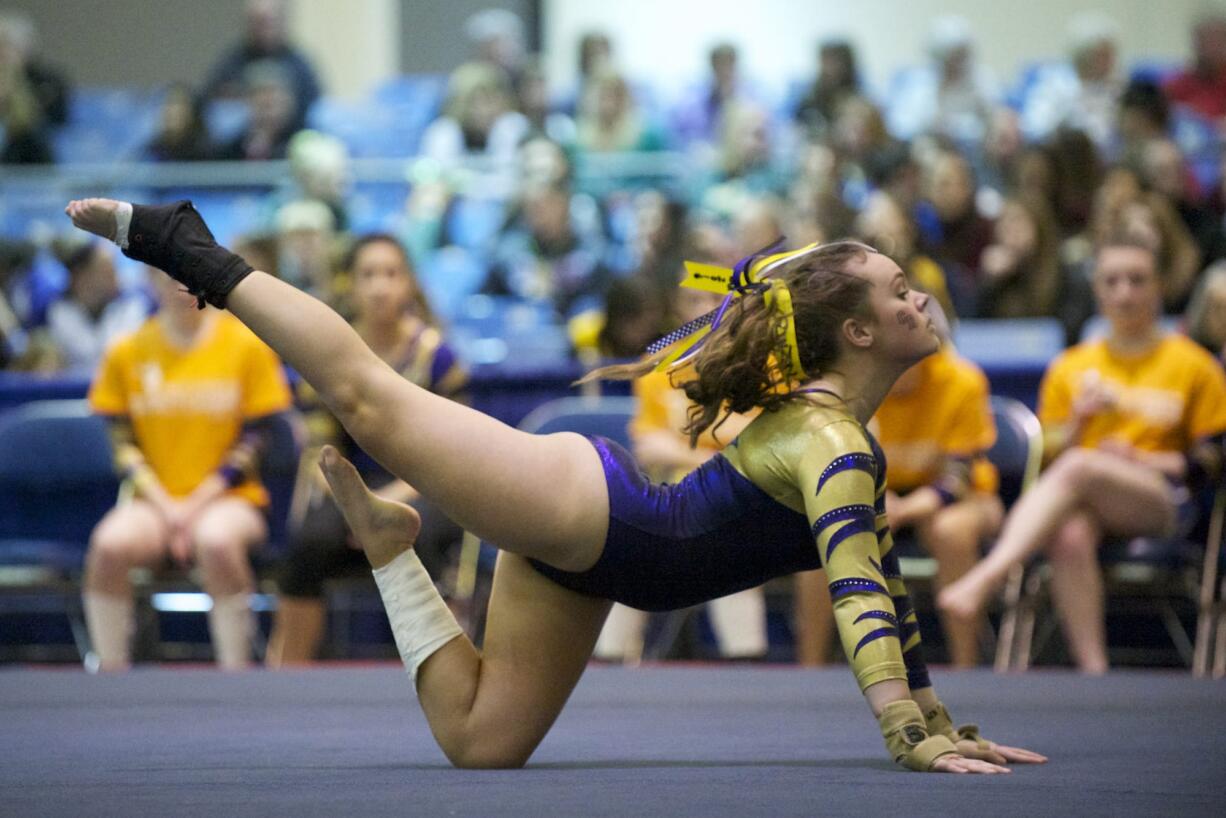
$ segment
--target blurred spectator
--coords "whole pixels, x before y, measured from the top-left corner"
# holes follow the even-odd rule
[[[870,187],[888,193],[905,213],[911,213],[919,203],[922,191],[922,175],[920,167],[914,158],[909,144],[898,141],[892,141],[873,154],[869,159],[865,168]]]
[[[519,110],[527,118],[530,137],[543,137],[561,145],[570,146],[575,142],[575,123],[568,114],[553,110],[545,73],[539,62],[533,61],[526,64],[517,81],[516,90]]]
[[[896,142],[889,134],[880,110],[867,98],[856,95],[847,95],[835,108],[833,120],[827,134],[827,140],[838,153],[845,182],[852,179],[858,184],[867,185],[870,167],[874,166],[877,156],[891,147]]]
[[[822,142],[810,142],[802,147],[794,173],[794,179],[788,191],[788,199],[794,222],[808,226],[808,231],[817,234],[825,241],[851,234],[856,211],[846,202],[842,187],[842,173],[839,156],[831,147]],[[791,236],[798,241],[800,236]]]
[[[338,233],[348,229],[349,219],[346,199],[349,192],[350,172],[348,151],[343,142],[333,136],[312,130],[303,130],[295,134],[288,143],[287,155],[294,184],[279,197],[282,201],[304,200],[320,202],[330,209],[333,219],[333,227]]]
[[[999,198],[1007,189],[1014,175],[1013,169],[1025,146],[1018,115],[1011,108],[999,107],[992,114],[988,133],[983,144],[979,161],[981,205],[985,211],[995,212]]]
[[[1106,238],[1095,256],[1093,280],[1098,309],[1108,325],[1107,336],[1077,345],[1055,358],[1044,375],[1037,408],[1044,434],[1044,458],[1050,465],[1011,509],[996,543],[985,559],[940,594],[939,608],[963,619],[981,613],[993,590],[1003,583],[1010,568],[1042,550],[1050,566],[1050,593],[1073,661],[1082,673],[1101,674],[1108,670],[1102,577],[1098,549],[1108,537],[1127,541],[1137,537],[1183,537],[1181,522],[1192,519],[1196,490],[1221,479],[1221,436],[1226,430],[1226,377],[1212,357],[1185,337],[1165,332],[1159,321],[1162,300],[1156,258],[1148,248],[1118,234]]]
[[[1123,85],[1117,69],[1119,27],[1113,19],[1096,12],[1075,17],[1069,28],[1069,61],[1042,67],[1034,84],[1026,95],[1021,117],[1022,130],[1028,140],[1042,140],[1057,127],[1063,125],[1083,130],[1103,152],[1111,149],[1118,119],[1118,104]]]
[[[231,246],[232,250],[254,268],[279,277],[278,267],[277,250],[278,243],[277,236],[272,233],[257,232],[241,235],[235,238]]]
[[[509,88],[518,85],[527,52],[525,45],[524,25],[520,17],[510,10],[499,8],[488,8],[470,15],[465,21],[464,32],[473,49],[475,59],[494,68],[502,73]]]
[[[582,102],[590,92],[591,79],[613,69],[612,44],[608,35],[601,31],[590,31],[581,36],[578,44],[577,65],[577,86],[559,100],[559,109],[573,117],[578,115]]]
[[[307,58],[288,42],[285,0],[248,0],[245,15],[246,30],[243,41],[224,54],[210,72],[202,93],[203,99],[243,97],[249,93],[248,70],[254,65],[272,62],[281,69],[290,98],[290,109],[287,115],[288,127],[291,132],[303,126],[308,110],[321,93],[316,73]]]
[[[1169,79],[1163,89],[1172,101],[1186,106],[1201,116],[1215,120],[1226,120],[1226,12],[1213,10],[1200,17],[1193,26],[1192,35],[1193,57],[1192,64]]]
[[[13,304],[13,291],[18,289],[17,283],[24,275],[34,251],[29,244],[7,241],[0,237],[0,370],[16,367],[26,362],[21,359],[28,352],[29,340],[18,313]]]
[[[165,274],[149,268],[160,309],[153,318],[109,348],[88,395],[92,410],[106,418],[111,426],[116,467],[124,479],[123,499],[94,528],[86,557],[83,591],[85,617],[98,669],[106,671],[126,669],[131,661],[130,638],[133,631],[133,603],[130,570],[139,567],[158,569],[172,562],[183,567],[195,566],[212,603],[208,617],[216,660],[223,669],[240,669],[250,662],[255,622],[248,604],[256,585],[247,554],[268,536],[264,511],[270,498],[258,478],[259,458],[267,442],[267,417],[290,409],[290,394],[277,357],[232,315],[210,308],[199,310],[195,299]]]
[[[1125,159],[1133,157],[1151,140],[1165,138],[1170,131],[1171,115],[1169,104],[1158,85],[1146,80],[1132,80],[1124,90],[1119,102],[1119,122],[1120,156]]]
[[[1091,237],[1095,247],[1112,236],[1124,234],[1134,243],[1148,246],[1157,257],[1157,270],[1164,308],[1168,312],[1182,312],[1201,266],[1199,251],[1195,242],[1172,205],[1160,194],[1145,191],[1137,174],[1126,167],[1116,167],[1108,173],[1096,195],[1095,208],[1090,228]]]
[[[647,122],[639,109],[623,76],[610,70],[605,70],[589,79],[589,88],[580,102],[580,107],[576,120],[577,137],[576,142],[578,150],[585,153],[622,152],[657,150],[663,147],[663,137]]]
[[[119,337],[137,329],[148,315],[150,304],[144,297],[121,293],[117,279],[112,247],[109,243],[98,241],[63,241],[56,246],[56,254],[69,273],[68,289],[61,298],[50,306],[47,314],[48,334],[58,353],[59,368],[74,374],[92,373],[97,367],[107,346]]]
[[[510,84],[502,72],[486,63],[470,62],[458,67],[449,78],[447,96],[442,115],[428,126],[423,135],[421,154],[448,167],[466,158],[485,157],[492,161],[497,169],[505,170],[513,164],[517,149],[529,133],[530,123],[524,115],[514,110]]]
[[[1056,174],[1055,198],[1053,208],[1063,236],[1067,238],[1084,230],[1090,219],[1095,195],[1103,176],[1101,160],[1094,144],[1084,132],[1071,128],[1062,126],[1050,137],[1046,145],[1052,158]]]
[[[897,137],[908,140],[924,134],[945,136],[965,146],[981,143],[987,133],[991,114],[999,99],[999,90],[989,71],[974,59],[974,42],[969,24],[961,17],[945,16],[934,21],[928,36],[929,65],[912,69],[904,75],[899,86],[891,93],[887,114],[890,131]]]
[[[13,63],[22,70],[37,105],[40,116],[48,125],[63,125],[69,118],[69,82],[62,72],[41,60],[35,50],[38,43],[38,34],[32,20],[21,12],[5,10],[0,12],[0,63]]]
[[[572,199],[568,188],[552,186],[525,192],[521,212],[501,235],[483,291],[495,295],[508,295],[527,300],[551,303],[560,317],[598,305],[608,282],[608,272],[602,262],[604,252],[603,241],[597,226],[581,224],[572,213]]]
[[[28,16],[16,11],[5,10],[0,12],[0,63],[14,62],[22,71],[33,95],[41,119],[50,126],[64,125],[68,120],[70,95],[69,83],[63,73],[40,58],[36,51],[37,33],[33,22]]]
[[[1062,277],[1059,254],[1059,237],[1054,218],[1044,203],[1018,198],[1006,199],[994,226],[993,242],[984,250],[981,262],[982,280],[976,312],[979,318],[1016,318],[1057,316],[1058,300],[1062,294]]]
[[[861,82],[854,48],[848,40],[833,39],[822,42],[818,47],[817,75],[797,106],[794,116],[795,120],[806,129],[810,137],[822,137],[833,123],[840,105],[848,98],[862,95]]]
[[[1020,150],[1011,167],[1005,190],[1008,194],[1043,202],[1054,212],[1058,204],[1058,171],[1053,153],[1047,144],[1025,144]]]
[[[11,19],[0,19],[0,164],[43,164],[53,162],[53,157],[47,137],[47,120],[36,93],[34,85],[26,70],[19,42],[21,28]]]
[[[1199,197],[1193,193],[1194,182],[1182,153],[1172,139],[1154,139],[1145,146],[1140,156],[1142,177],[1147,188],[1165,197],[1175,209],[1181,220],[1196,242],[1202,259],[1210,260],[1226,255],[1226,238],[1223,234],[1223,224],[1208,205],[1202,204]]]
[[[740,76],[738,69],[738,51],[733,44],[725,42],[713,46],[708,55],[710,71],[709,77],[687,93],[678,105],[673,118],[672,132],[681,147],[697,143],[715,143],[726,128],[725,120],[733,106],[754,105],[758,104]]]
[[[855,233],[864,241],[897,262],[906,274],[912,286],[933,296],[940,305],[943,313],[952,319],[956,317],[945,274],[940,265],[919,251],[917,227],[894,197],[884,191],[872,193],[856,220]]]
[[[1186,331],[1191,338],[1211,353],[1221,362],[1226,364],[1226,259],[1215,262],[1204,272],[1190,301],[1186,316]]]
[[[248,122],[243,132],[219,149],[217,158],[227,160],[272,160],[285,159],[289,140],[298,127],[295,117],[290,76],[280,64],[272,61],[251,63],[243,73],[246,90],[246,100],[249,111]]]
[[[632,251],[638,276],[653,282],[659,291],[669,293],[675,289],[678,276],[684,261],[687,229],[687,209],[684,203],[667,197],[659,190],[646,190],[636,195],[633,201],[634,213],[634,230],[632,238]]]
[[[310,445],[302,459],[295,505],[304,511],[291,529],[289,550],[282,562],[277,582],[279,595],[266,661],[271,668],[315,660],[325,632],[326,612],[323,583],[344,575],[367,575],[369,567],[360,549],[350,545],[350,533],[318,467],[318,452],[324,444],[334,445],[357,466],[368,486],[382,497],[412,504],[422,515],[423,527],[414,547],[433,576],[443,581],[449,555],[464,533],[408,485],[390,474],[359,448],[309,385],[302,381],[298,391],[299,404],[306,413]],[[468,377],[440,330],[407,252],[391,235],[370,234],[357,239],[342,266],[352,281],[353,326],[375,353],[410,382],[450,399],[461,399]]]
[[[722,183],[734,182],[745,191],[752,194],[780,192],[785,181],[774,161],[771,124],[769,116],[765,110],[747,102],[733,102],[726,108],[721,125],[717,157],[719,178]]]
[[[277,270],[280,278],[330,304],[338,305],[345,293],[338,292],[334,278],[333,256],[336,233],[332,211],[322,202],[311,200],[300,200],[286,204],[278,210],[275,219],[277,239]]]
[[[708,176],[700,176],[698,196],[701,209],[709,216],[727,224],[731,223],[757,198],[782,194],[788,179],[774,156],[770,118],[764,110],[745,102],[731,103],[725,114],[715,164]]]
[[[158,132],[146,148],[146,156],[149,160],[170,162],[207,160],[213,158],[216,153],[204,120],[201,102],[187,85],[176,83],[167,89],[160,108]]]
[[[603,309],[594,309],[575,316],[568,323],[568,330],[576,355],[585,365],[594,366],[606,359],[623,360],[638,358],[645,352],[646,346],[666,332],[667,298],[654,282],[640,276],[612,280],[604,294]]]
[[[758,195],[746,199],[743,205],[733,216],[731,237],[738,256],[745,257],[771,245],[784,238],[785,210],[782,200],[770,195]]]
[[[976,199],[977,187],[974,171],[965,157],[955,151],[940,151],[932,160],[926,174],[924,201],[921,208],[925,215],[921,222],[921,247],[946,270],[951,295],[958,314],[965,316],[973,315],[981,280],[980,266],[984,251],[992,241],[993,223],[979,212]]]

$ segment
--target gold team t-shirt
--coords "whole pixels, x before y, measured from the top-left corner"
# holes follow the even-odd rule
[[[215,314],[201,339],[187,350],[170,343],[157,316],[114,344],[105,355],[89,394],[90,408],[102,415],[128,415],[132,424],[135,441],[163,487],[174,497],[185,497],[222,464],[225,456],[238,440],[244,421],[287,410],[291,404],[290,392],[276,354],[230,314]],[[261,506],[268,504],[267,492],[257,480],[249,480],[233,488],[231,492]]]
[[[1188,451],[1197,440],[1226,431],[1226,376],[1213,356],[1182,335],[1170,334],[1141,355],[1125,356],[1112,351],[1104,339],[1071,347],[1055,359],[1045,375],[1040,390],[1038,414],[1044,426],[1070,422],[1073,404],[1078,393],[1095,382],[1113,396],[1114,407],[1089,419],[1077,444],[1092,449],[1107,440],[1119,440],[1145,452]]]
[[[991,411],[987,378],[979,368],[946,348],[914,365],[920,369],[919,386],[904,394],[890,393],[881,404],[869,425],[887,459],[887,480],[894,490],[906,492],[932,483],[938,479],[946,458],[968,459],[971,463],[970,486],[976,492],[992,494],[998,490],[999,478],[996,468],[983,455],[996,441],[996,430]]]

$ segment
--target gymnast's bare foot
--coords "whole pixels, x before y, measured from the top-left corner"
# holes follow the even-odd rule
[[[70,201],[64,212],[69,216],[76,227],[111,241],[115,239],[117,230],[116,211],[122,203],[117,200],[97,198]]]
[[[987,598],[991,591],[990,587],[968,574],[942,589],[937,598],[937,607],[949,617],[970,622],[980,616],[987,603]]]
[[[357,542],[361,545],[372,568],[379,568],[391,562],[396,556],[412,547],[421,527],[421,520],[418,512],[409,506],[380,498],[368,489],[354,466],[331,446],[325,446],[322,453],[321,466],[336,501]]]

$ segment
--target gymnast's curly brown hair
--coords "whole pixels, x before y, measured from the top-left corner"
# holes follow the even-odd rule
[[[799,384],[786,365],[789,355],[779,340],[784,337],[785,317],[765,304],[762,294],[751,292],[732,301],[719,326],[710,334],[694,360],[692,373],[685,367],[684,381],[676,384],[692,402],[685,431],[693,443],[703,431],[720,424],[731,413],[743,413],[758,407],[770,412],[796,397],[791,390]],[[769,277],[785,280],[791,292],[800,358],[807,380],[819,377],[839,356],[841,327],[846,317],[868,317],[867,298],[870,284],[867,279],[850,273],[846,270],[852,260],[863,262],[874,249],[856,241],[835,241],[772,268]],[[668,353],[664,351],[637,362],[603,367],[588,374],[583,381],[598,379],[629,380],[649,373]]]

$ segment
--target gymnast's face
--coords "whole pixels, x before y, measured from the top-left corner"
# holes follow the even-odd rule
[[[849,339],[854,346],[873,349],[886,360],[908,366],[936,351],[940,344],[932,319],[926,312],[929,295],[911,289],[905,275],[897,263],[884,254],[870,253],[863,262],[852,261],[847,271],[869,280],[868,305],[871,318],[867,323],[850,319],[847,329]]]

